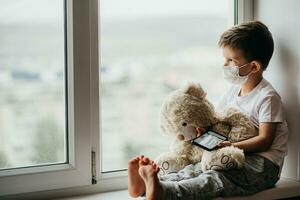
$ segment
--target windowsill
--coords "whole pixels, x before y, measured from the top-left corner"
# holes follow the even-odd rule
[[[275,187],[265,190],[254,195],[242,197],[221,198],[216,198],[216,200],[249,200],[268,199],[281,199],[295,197],[300,197],[300,182],[293,180],[282,178],[281,178],[275,186]]]
[[[278,199],[295,197],[299,196],[300,198],[300,182],[299,182],[292,180],[282,178],[276,185],[275,187],[258,193],[254,195],[243,197],[220,198],[216,198],[216,200],[248,200],[267,199]],[[99,200],[97,199],[106,200],[117,199],[122,200],[126,200],[131,199],[127,191],[128,190],[121,190],[119,191],[102,193],[80,196],[63,198],[55,199],[58,200]],[[144,199],[142,198],[136,198],[139,199]]]

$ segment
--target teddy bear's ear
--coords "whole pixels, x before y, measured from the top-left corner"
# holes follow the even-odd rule
[[[206,97],[206,93],[202,88],[200,84],[194,83],[189,83],[183,88],[183,92],[192,96],[199,97],[197,98],[202,98]]]

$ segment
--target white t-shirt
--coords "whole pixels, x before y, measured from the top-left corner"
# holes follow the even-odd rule
[[[218,109],[222,109],[230,107],[235,107],[248,115],[258,129],[259,123],[264,122],[277,122],[276,134],[273,142],[271,146],[267,151],[256,153],[270,160],[274,163],[278,165],[281,169],[283,164],[284,158],[287,154],[288,127],[286,122],[285,115],[282,103],[281,98],[277,92],[267,80],[263,79],[253,90],[246,94],[242,96],[238,96],[241,86],[237,85],[232,86],[227,93],[223,98],[219,104]]]

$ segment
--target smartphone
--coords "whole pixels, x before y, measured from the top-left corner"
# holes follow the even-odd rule
[[[200,136],[192,140],[192,144],[196,145],[200,147],[209,151],[211,151],[215,149],[216,147],[220,142],[228,140],[228,137],[224,135],[211,130],[208,130],[205,132]]]

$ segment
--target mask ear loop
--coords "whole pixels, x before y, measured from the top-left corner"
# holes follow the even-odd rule
[[[238,70],[240,70],[242,68],[252,63],[252,62],[247,63],[239,67]],[[254,73],[251,71],[247,75],[243,75],[249,77],[249,76]],[[240,74],[240,73],[239,73]],[[240,76],[240,75],[239,76]]]
[[[238,69],[242,68],[252,63],[250,62],[248,63],[247,63],[243,65],[238,67]]]
[[[247,74],[249,75],[245,75],[249,77],[250,75],[255,73],[259,71],[260,70],[260,66],[256,66],[255,69],[256,67],[255,71],[251,70],[252,71]],[[254,63],[250,62],[249,64],[254,65],[252,64],[257,65]]]

